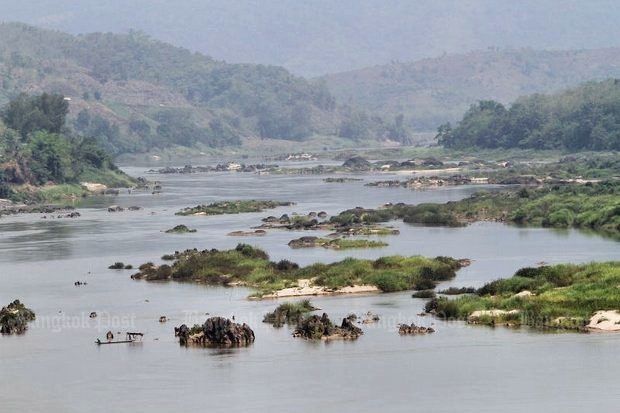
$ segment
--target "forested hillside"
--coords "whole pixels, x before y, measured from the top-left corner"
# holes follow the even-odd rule
[[[613,79],[600,82],[589,82],[577,87],[555,95],[545,95],[537,94],[522,98],[507,107],[496,101],[486,100],[472,106],[454,128],[448,123],[441,126],[437,135],[438,143],[450,148],[525,148],[548,149],[589,150],[620,150],[620,80]]]
[[[335,135],[353,139],[383,139],[406,140],[402,127],[392,115],[389,122],[360,112],[337,108],[335,100],[321,81],[311,82],[292,75],[284,69],[272,66],[229,64],[151,39],[140,33],[118,34],[93,34],[74,36],[20,24],[0,24],[0,104],[24,91],[30,94],[47,92],[64,95],[71,100],[70,124],[79,134],[95,137],[110,153],[137,152],[177,145],[192,147],[219,147],[239,144],[244,137],[272,138],[302,140],[314,134]]]
[[[408,63],[398,62],[324,77],[328,86],[338,101],[361,109],[383,113],[404,113],[411,126],[419,130],[433,130],[443,123],[460,119],[469,106],[480,100],[496,100],[503,104],[509,104],[521,96],[537,93],[551,93],[591,80],[602,80],[613,77],[620,77],[620,48],[570,51],[537,51],[528,49],[514,50],[491,50],[452,55]]]
[[[98,145],[94,138],[80,136],[69,132],[65,126],[66,115],[69,111],[69,103],[63,96],[44,94],[37,96],[28,96],[22,93],[0,110],[0,199],[8,198],[34,200],[38,194],[35,188],[45,185],[51,187],[60,184],[73,184],[77,185],[81,182],[99,183],[111,186],[124,186],[132,183],[132,179],[120,172],[112,162],[110,155]]]

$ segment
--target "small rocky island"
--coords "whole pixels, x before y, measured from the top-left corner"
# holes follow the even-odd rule
[[[342,250],[345,249],[354,249],[379,248],[388,246],[388,244],[382,241],[359,239],[347,239],[339,238],[329,239],[310,236],[305,236],[292,240],[288,243],[289,247],[296,249],[299,248],[307,248],[322,247],[328,249]]]
[[[433,333],[436,331],[430,327],[417,326],[412,322],[411,325],[401,324],[398,331],[400,335],[423,335]]]
[[[293,336],[314,340],[348,339],[353,340],[358,338],[364,333],[361,329],[353,324],[348,318],[344,318],[340,326],[334,325],[325,312],[322,316],[312,315],[303,319],[294,331]]]
[[[234,201],[224,201],[212,203],[207,205],[203,204],[192,207],[185,208],[175,214],[178,215],[185,216],[190,215],[214,215],[235,214],[244,213],[261,212],[266,209],[272,209],[283,206],[291,206],[295,203],[269,200],[236,200]]]
[[[194,233],[198,231],[196,229],[192,229],[186,226],[187,225],[179,224],[181,225],[177,225],[174,227],[165,231],[165,233],[174,233],[179,234],[190,233]]]
[[[236,347],[247,346],[251,344],[255,341],[255,333],[246,323],[240,324],[222,317],[211,317],[205,321],[204,325],[196,325],[191,328],[184,324],[179,327],[175,327],[175,336],[179,337],[179,344],[185,346],[194,346],[211,347],[209,346]]]
[[[35,319],[35,314],[32,310],[28,308],[18,300],[16,300],[0,310],[0,334],[23,334],[27,329],[27,324]]]

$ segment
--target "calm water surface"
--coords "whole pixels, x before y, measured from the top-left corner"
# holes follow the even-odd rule
[[[331,214],[355,206],[375,207],[387,202],[444,202],[463,198],[481,188],[451,188],[423,191],[363,187],[363,183],[325,184],[320,177],[261,176],[249,174],[150,175],[164,183],[163,194],[137,193],[89,199],[80,219],[44,220],[39,214],[0,218],[0,303],[4,305],[18,297],[36,312],[38,319],[24,336],[0,337],[0,412],[102,412],[132,409],[155,412],[204,409],[214,411],[411,411],[415,409],[434,411],[616,411],[620,396],[613,385],[620,367],[620,335],[541,334],[529,330],[491,329],[418,317],[425,300],[411,298],[411,293],[314,298],[312,302],[336,320],[351,312],[362,314],[372,310],[381,316],[381,323],[364,327],[365,335],[355,342],[312,343],[292,338],[288,328],[276,329],[261,322],[262,315],[276,306],[276,301],[246,301],[249,290],[242,288],[217,288],[178,283],[148,283],[129,279],[130,271],[111,271],[106,267],[117,260],[137,265],[150,260],[157,262],[162,254],[187,248],[231,248],[242,240],[263,247],[273,259],[287,258],[303,264],[334,261],[349,256],[374,258],[389,254],[467,257],[474,261],[452,281],[441,286],[478,286],[489,280],[510,276],[516,269],[544,261],[549,263],[620,259],[619,242],[571,230],[526,229],[487,223],[461,228],[422,228],[395,222],[402,235],[386,238],[388,248],[366,251],[290,250],[286,242],[304,234],[272,231],[266,237],[242,239],[225,236],[232,230],[247,230],[267,215],[324,210]],[[207,314],[235,317],[252,325],[258,339],[253,346],[241,349],[180,349],[173,336],[173,326],[186,322],[203,322]],[[264,213],[214,217],[175,217],[174,212],[183,207],[221,199],[259,198],[295,201],[297,205]],[[136,330],[146,332],[144,343],[98,347],[92,343],[109,329],[116,331]],[[399,337],[396,324],[405,321],[434,326],[438,333],[423,337]],[[161,231],[182,223],[199,230],[196,234],[167,235]],[[143,206],[141,211],[110,214],[104,208],[110,204]],[[126,168],[133,175],[142,175],[145,168]],[[159,324],[159,315],[168,315],[170,322]],[[86,286],[74,287],[75,280],[88,281]],[[98,319],[88,319],[90,311],[98,311]],[[385,178],[361,175],[367,181]]]

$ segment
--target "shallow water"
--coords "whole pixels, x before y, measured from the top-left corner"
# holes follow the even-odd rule
[[[268,411],[410,411],[415,408],[436,411],[580,411],[591,409],[614,411],[620,396],[612,387],[620,362],[616,356],[620,345],[618,335],[542,334],[529,330],[493,329],[418,317],[425,300],[411,298],[411,292],[351,297],[317,297],[311,301],[336,320],[350,313],[378,312],[381,322],[363,327],[365,334],[355,342],[312,343],[292,338],[288,328],[276,329],[261,322],[263,314],[277,305],[275,301],[246,301],[249,290],[242,288],[217,288],[179,283],[148,283],[129,279],[131,272],[106,269],[115,260],[137,265],[173,251],[188,248],[228,248],[245,241],[265,248],[273,259],[287,258],[302,264],[333,261],[348,256],[373,258],[389,254],[466,257],[474,260],[471,266],[460,271],[454,281],[441,285],[476,286],[496,278],[510,276],[516,269],[544,261],[549,263],[620,259],[619,242],[572,230],[525,229],[490,223],[477,224],[464,228],[422,228],[395,222],[402,235],[385,238],[390,247],[368,251],[292,250],[285,243],[304,234],[273,230],[261,238],[238,238],[225,236],[232,230],[247,230],[267,215],[324,210],[331,214],[355,206],[375,207],[387,202],[443,202],[459,199],[481,189],[460,187],[423,191],[363,187],[363,182],[327,184],[319,177],[261,176],[250,174],[221,173],[184,175],[149,175],[163,182],[163,194],[137,193],[89,199],[79,219],[41,219],[41,214],[0,218],[0,304],[19,298],[37,313],[37,320],[25,335],[0,337],[0,411],[67,412],[137,410],[159,412],[186,410]],[[248,322],[256,332],[256,344],[244,349],[180,349],[173,336],[173,327],[185,322],[203,322],[209,313]],[[175,210],[213,200],[259,198],[293,201],[298,205],[261,213],[213,217],[176,217]],[[146,333],[143,344],[99,346],[92,343],[108,331],[138,330]],[[436,327],[437,333],[422,337],[399,337],[396,324],[407,321]],[[143,206],[142,211],[109,214],[104,207],[111,204]],[[174,235],[161,232],[181,222],[199,231],[194,234]],[[132,175],[143,174],[144,168],[127,168]],[[387,177],[360,175],[366,182]],[[168,315],[170,322],[159,324],[159,315]],[[88,286],[74,287],[76,280],[87,281]],[[92,310],[100,315],[94,320],[87,317]]]

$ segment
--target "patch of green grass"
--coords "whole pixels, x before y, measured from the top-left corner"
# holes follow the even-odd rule
[[[428,303],[426,308],[446,317],[466,319],[473,311],[494,309],[508,311],[517,310],[511,314],[500,314],[496,316],[485,315],[477,322],[486,323],[500,323],[509,321],[513,324],[523,324],[538,327],[580,327],[598,310],[620,310],[620,261],[572,265],[568,264],[521,269],[511,278],[493,281],[478,289],[476,295],[466,295],[453,300],[440,298]],[[526,290],[531,291],[533,295],[517,296],[516,294]]]
[[[287,302],[280,305],[272,312],[268,313],[264,317],[263,322],[269,323],[277,327],[281,326],[284,324],[296,323],[307,313],[317,310],[311,303],[309,299],[296,302]]]
[[[125,174],[119,170],[103,169],[98,169],[86,166],[77,179],[81,182],[100,183],[105,185],[110,188],[124,188],[133,186],[135,183],[135,179]]]

